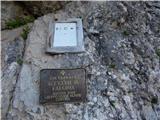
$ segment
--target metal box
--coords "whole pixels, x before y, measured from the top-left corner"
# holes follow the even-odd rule
[[[47,47],[46,52],[49,53],[55,54],[64,53],[72,53],[83,52],[85,51],[83,37],[83,33],[82,20],[78,18],[73,18],[75,19],[69,19],[65,21],[63,21],[51,22],[49,25],[49,32],[47,40]]]

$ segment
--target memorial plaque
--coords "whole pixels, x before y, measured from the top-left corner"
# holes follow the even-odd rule
[[[85,102],[86,98],[86,82],[85,73],[85,69],[44,69],[40,71],[40,103],[44,104],[45,103],[58,103],[75,102]]]
[[[83,52],[85,51],[84,46],[83,35],[83,31],[82,20],[79,18],[75,18],[73,19],[68,19],[64,21],[60,21],[50,22],[49,27],[49,32],[47,40],[47,47],[46,52],[49,53],[53,54],[66,53],[72,53]]]

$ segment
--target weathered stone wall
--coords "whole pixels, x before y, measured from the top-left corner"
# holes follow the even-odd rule
[[[160,57],[158,51],[160,48],[160,2],[72,2],[66,5],[65,9],[59,11],[55,14],[49,14],[39,18],[35,21],[30,33],[26,42],[26,46],[22,68],[16,83],[14,86],[13,96],[10,102],[10,106],[7,112],[6,119],[25,120],[106,120],[160,120]],[[44,105],[39,105],[39,84],[40,70],[44,68],[85,68],[87,73],[87,83],[88,89],[87,98],[87,102],[76,104]],[[73,18],[76,17],[80,17],[83,19],[84,37],[85,47],[86,51],[84,53],[74,54],[68,54],[50,55],[45,53],[46,42],[48,30],[48,24],[50,20],[58,19],[59,20],[67,18]]]
[[[62,9],[67,3],[70,3],[66,1],[61,1],[63,2],[59,1],[35,1],[37,2],[33,1],[20,1],[22,2],[16,2],[21,4],[20,5],[24,6],[26,10],[36,17],[38,17],[44,15],[48,13],[52,13],[57,11],[58,10]]]
[[[17,4],[13,1],[2,1],[1,4],[1,27],[2,31],[4,29],[6,29],[6,23],[11,20],[16,19],[18,17],[22,17],[28,14],[28,12],[22,7]]]
[[[2,73],[1,80],[2,92],[1,107],[1,115],[2,119],[5,119],[5,117],[7,114],[11,106],[13,95],[18,78],[21,69],[21,65],[23,62],[23,57],[25,49],[25,41],[21,36],[21,35],[23,32],[23,30],[24,26],[13,30],[5,30],[1,32],[2,36],[1,37],[1,69]],[[31,25],[33,24],[28,24],[29,27],[33,26]]]
[[[25,19],[27,17],[32,17],[36,18],[44,15],[50,13],[54,13],[58,10],[62,9],[69,2],[65,1],[61,2],[63,1],[2,1],[1,4],[1,22],[1,30],[8,29],[7,24],[9,22],[13,20],[16,20],[16,22],[12,24],[20,24],[17,22],[21,22],[19,20]]]

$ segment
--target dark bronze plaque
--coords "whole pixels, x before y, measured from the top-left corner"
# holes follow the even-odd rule
[[[86,99],[86,82],[85,73],[85,69],[44,69],[40,71],[40,103],[53,103],[70,102],[84,102]]]

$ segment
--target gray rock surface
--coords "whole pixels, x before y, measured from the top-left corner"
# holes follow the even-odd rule
[[[6,118],[5,117],[8,111],[9,110],[13,95],[13,90],[14,92],[15,87],[18,77],[20,70],[20,66],[17,62],[18,59],[23,59],[24,45],[24,40],[21,38],[17,38],[13,41],[8,41],[2,42],[2,58],[5,58],[0,60],[2,60],[1,64],[2,76],[1,82],[2,88],[2,97],[1,101],[2,105],[1,107],[2,111],[2,118]]]
[[[160,49],[160,2],[72,2],[66,5],[65,9],[59,11],[55,14],[49,14],[39,18],[35,22],[27,40],[23,65],[15,87],[13,100],[10,104],[10,109],[8,110],[7,119],[26,120],[107,120],[160,120],[160,56],[156,53],[157,49]],[[87,84],[88,88],[87,101],[86,103],[72,104],[48,105],[39,105],[39,84],[40,70],[44,68],[85,68],[87,72]],[[45,53],[46,41],[48,30],[48,24],[50,20],[61,19],[69,18],[72,17],[80,17],[83,19],[84,31],[85,52],[78,54],[67,54],[51,55]]]
[[[20,1],[22,2],[16,2],[21,4],[20,5],[24,6],[26,10],[36,17],[38,17],[44,15],[48,13],[56,12],[56,11],[61,9],[69,2],[65,1],[60,2],[62,1],[36,1],[38,2],[30,1]]]
[[[21,65],[23,61],[23,56],[25,48],[25,41],[21,36],[22,31],[23,33],[23,27],[20,27],[20,28],[12,30],[6,30],[1,32],[1,43],[2,47],[1,58],[1,66],[2,74],[1,78],[2,92],[1,107],[2,111],[1,118],[4,119],[7,114],[9,109],[10,109],[13,98],[13,92],[14,92],[18,77],[21,69]],[[31,27],[31,24],[27,25]]]
[[[13,1],[2,1],[1,4],[1,27],[2,31],[4,29],[6,29],[6,22],[7,22],[14,19],[18,17],[23,17],[29,13],[24,9],[24,8],[17,4]]]

